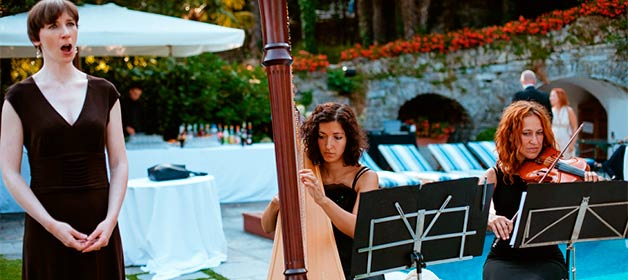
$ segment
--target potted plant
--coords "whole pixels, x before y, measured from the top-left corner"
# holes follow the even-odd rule
[[[422,146],[429,144],[436,143],[446,143],[448,139],[450,134],[454,132],[455,129],[453,125],[443,121],[431,121],[427,118],[423,117],[419,117],[416,121],[411,119],[410,123],[415,125],[416,131],[415,130],[417,145]]]

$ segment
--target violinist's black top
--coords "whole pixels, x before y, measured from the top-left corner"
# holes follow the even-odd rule
[[[510,248],[509,241],[495,239],[484,266],[483,279],[560,279],[567,275],[567,270],[564,257],[557,245],[546,246],[527,248]],[[526,183],[518,176],[513,176],[513,183],[509,184],[505,179],[505,175],[499,167],[494,167],[496,174],[496,183],[493,195],[493,201],[496,212],[496,214],[510,218],[517,212],[522,192],[526,190]]]

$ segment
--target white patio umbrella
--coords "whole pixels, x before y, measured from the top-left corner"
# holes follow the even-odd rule
[[[244,30],[232,28],[162,15],[132,10],[110,3],[103,5],[84,5],[78,7],[79,13],[79,26],[78,45],[82,56],[90,55],[97,56],[122,56],[145,55],[182,57],[195,55],[205,52],[218,52],[241,47],[244,40]],[[27,12],[0,18],[0,58],[35,57],[35,50],[27,35]]]
[[[78,44],[81,56],[91,55],[96,56],[122,56],[145,55],[183,57],[195,55],[205,52],[218,52],[241,47],[244,40],[244,31],[240,29],[230,28],[168,16],[132,10],[111,3],[103,5],[89,5],[79,6],[79,27]],[[10,16],[0,17],[0,58],[35,57],[35,49],[27,36],[27,12]],[[21,208],[13,201],[1,181],[0,184],[0,213],[11,212],[22,212]]]

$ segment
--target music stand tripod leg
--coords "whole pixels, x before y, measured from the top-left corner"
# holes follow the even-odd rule
[[[416,267],[417,276],[417,280],[422,280],[422,269],[425,268],[426,268],[426,263],[425,263],[422,255],[420,252],[414,251],[411,255],[412,262],[415,263]]]
[[[574,242],[578,240],[579,236],[583,223],[586,212],[589,206],[590,197],[583,197],[580,204],[576,218],[572,235],[567,247],[567,259],[566,263],[568,267],[571,265],[572,280],[576,280],[576,258]],[[574,255],[570,259],[570,251]]]
[[[417,280],[422,280],[422,268],[426,267],[423,256],[420,251],[422,243],[424,223],[426,212],[424,209],[418,211],[415,232],[413,232],[410,224],[405,215],[403,210],[398,202],[396,202],[395,206],[401,218],[404,223],[410,234],[414,240],[413,252],[410,254],[411,262],[415,264],[416,268],[417,276]]]
[[[576,250],[574,244],[570,242],[567,246],[567,267],[571,267],[572,280],[576,280]],[[570,254],[573,255],[573,258],[570,258]]]
[[[422,272],[421,270],[426,267],[425,262],[423,259],[423,255],[419,252],[415,251],[411,254],[412,262],[414,262],[416,266],[416,274],[417,280],[422,280],[423,278]]]

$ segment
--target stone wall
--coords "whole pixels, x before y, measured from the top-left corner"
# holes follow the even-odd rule
[[[342,64],[356,69],[358,73],[365,76],[366,108],[360,113],[362,126],[368,130],[381,130],[383,121],[397,118],[398,110],[404,103],[421,94],[435,93],[459,102],[471,118],[471,126],[460,131],[462,138],[472,140],[476,134],[486,128],[495,127],[499,120],[502,109],[509,104],[513,93],[520,90],[519,75],[524,69],[533,69],[539,77],[539,86],[557,79],[582,77],[612,84],[619,92],[614,97],[628,99],[628,64],[625,52],[618,44],[610,42],[607,35],[613,33],[626,34],[626,30],[618,30],[606,19],[581,19],[574,24],[543,38],[525,38],[530,49],[523,49],[513,44],[508,45],[484,47],[459,51],[445,55],[433,54],[406,55],[398,57],[373,61],[360,60]],[[329,101],[349,103],[349,99],[327,89],[325,73],[316,73],[305,76],[295,75],[295,84],[300,91],[313,91],[313,105]],[[600,100],[606,96],[593,94]]]

